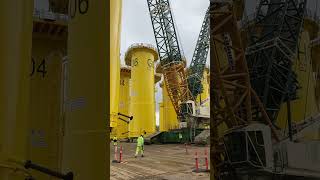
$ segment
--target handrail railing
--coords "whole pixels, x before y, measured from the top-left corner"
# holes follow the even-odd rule
[[[135,43],[131,45],[130,45],[128,49],[139,48],[144,47],[149,48],[155,51],[155,52],[159,52],[157,50],[153,45],[145,43]]]

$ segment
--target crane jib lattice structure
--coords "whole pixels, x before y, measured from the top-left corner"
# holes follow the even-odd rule
[[[169,0],[147,0],[150,15],[154,33],[158,51],[160,59],[161,66],[163,70],[164,80],[166,85],[167,91],[176,112],[178,116],[181,116],[180,104],[185,102],[189,100],[193,100],[193,97],[190,92],[188,88],[188,84],[185,69],[186,63],[183,59],[179,46],[178,39],[171,11]]]
[[[246,52],[246,57],[250,74],[252,88],[256,91],[262,102],[271,120],[274,122],[277,118],[280,107],[283,102],[292,100],[296,98],[296,92],[298,88],[298,84],[292,66],[296,55],[300,33],[303,22],[306,3],[306,0],[261,0],[258,9],[256,17],[251,45],[248,48]]]
[[[258,96],[251,87],[249,72],[245,58],[244,48],[242,44],[240,33],[237,22],[238,17],[236,15],[236,7],[234,7],[233,1],[211,1],[210,4],[210,57],[212,65],[210,71],[211,76],[210,81],[211,86],[210,93],[212,98],[210,107],[211,121],[210,125],[213,133],[211,137],[211,157],[214,159],[211,161],[214,172],[215,178],[219,180],[225,168],[227,155],[226,157],[223,142],[223,134],[219,134],[219,127],[224,123],[230,131],[231,129],[248,125],[252,121],[256,121],[257,117],[270,126],[273,136],[276,141],[279,141],[276,131],[264,108]]]
[[[205,15],[204,21],[203,21],[199,36],[197,42],[196,46],[188,72],[188,85],[189,89],[191,92],[193,97],[197,97],[203,90],[202,83],[202,79],[205,66],[208,54],[210,41],[209,25],[210,21],[209,20],[209,7]]]

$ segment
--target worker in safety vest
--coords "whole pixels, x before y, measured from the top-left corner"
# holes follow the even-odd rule
[[[118,143],[117,136],[115,135],[112,140],[113,142],[114,147],[116,152],[117,152]]]
[[[137,142],[137,146],[136,148],[135,159],[140,151],[141,153],[141,157],[144,157],[143,152],[144,154],[144,139],[142,133],[140,137],[138,137]]]
[[[118,140],[116,134],[112,139],[112,140],[114,147],[114,158],[113,162],[118,162],[117,158],[117,154]]]
[[[180,131],[179,133],[179,141],[181,144],[182,140],[182,135]]]

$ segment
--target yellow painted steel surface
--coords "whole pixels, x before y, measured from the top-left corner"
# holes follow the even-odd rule
[[[68,2],[71,8],[71,19],[69,23],[68,50],[68,90],[67,88],[68,107],[64,124],[63,152],[62,165],[63,172],[72,171],[75,175],[74,179],[78,180],[101,179],[108,179],[107,172],[108,170],[107,165],[109,162],[109,155],[107,145],[109,130],[107,130],[107,103],[109,102],[107,91],[108,76],[109,72],[107,66],[110,60],[106,52],[109,43],[107,39],[109,31],[108,26],[109,10],[107,6],[108,1],[82,1],[81,7],[74,7],[75,5],[80,6],[72,0]],[[120,15],[116,13],[111,18]],[[115,6],[111,7],[113,13]],[[111,1],[114,2],[122,2],[120,1]]]
[[[0,20],[1,24],[0,33],[0,112],[0,180],[20,180],[26,178],[17,171],[16,172],[9,168],[3,167],[8,164],[9,158],[14,158],[23,161],[27,159],[28,128],[30,118],[29,113],[30,67],[31,54],[32,34],[32,23],[33,1],[9,0],[2,0],[0,7]],[[12,167],[17,167],[14,163]]]
[[[117,126],[118,116],[119,108],[118,110],[119,104],[119,95],[120,67],[120,63],[119,59],[120,53],[120,44],[121,24],[122,2],[122,0],[111,0],[110,3],[110,16],[111,14],[110,23],[110,77],[110,127],[113,127],[112,128]]]
[[[128,115],[130,114],[129,108],[130,104],[130,95],[129,97],[130,92],[130,88],[129,84],[131,75],[131,69],[126,67],[122,67],[121,69],[120,78],[120,95],[119,108],[119,112],[123,114]],[[117,137],[121,139],[129,137],[128,136],[128,123],[127,123],[122,120],[118,119],[117,128],[116,126],[117,133]],[[128,120],[127,118],[123,118],[121,119]]]
[[[304,52],[299,54],[299,58],[295,59],[294,69],[297,75],[298,82],[302,89],[298,89],[298,99],[291,102],[292,123],[296,123],[301,122],[305,119],[315,115],[320,112],[316,102],[315,93],[315,82],[316,84],[315,78],[313,72],[311,54],[310,47],[308,46],[310,41],[309,34],[307,31],[304,31],[301,36],[300,45],[300,51]],[[287,110],[285,102],[281,107],[280,111],[278,116],[277,123],[281,128],[287,128]],[[318,134],[318,131],[314,132]]]
[[[202,93],[198,95],[197,99],[197,103],[201,103],[207,101],[210,95],[210,90],[208,80],[209,69],[207,68],[206,67],[203,73],[202,83],[203,89]],[[206,102],[206,106],[208,106],[211,104],[207,103]]]
[[[164,107],[163,102],[160,102],[159,105],[159,130],[160,132],[164,131],[168,131],[168,129],[163,118],[165,117],[163,115],[164,111]]]
[[[61,149],[60,142],[62,137],[61,133],[62,109],[62,68],[64,53],[66,49],[67,40],[58,40],[56,41],[42,36],[42,38],[37,38],[33,37],[32,48],[32,69],[30,74],[31,78],[30,106],[31,120],[29,132],[30,140],[28,148],[29,150],[28,159],[54,170],[60,171],[61,159]],[[52,179],[47,175],[40,173],[34,172],[33,175],[35,179],[43,179],[41,180]]]
[[[209,93],[210,91],[210,71],[207,76],[207,82],[209,86]]]
[[[159,127],[160,131],[167,131],[173,129],[179,128],[179,122],[174,108],[170,98],[169,98],[165,83],[166,82],[162,82],[160,86],[161,88],[162,86],[162,97],[163,103],[162,101],[163,109],[162,117],[160,113],[160,120]]]
[[[127,52],[125,56],[125,60],[127,65],[132,65],[131,74],[130,111],[133,118],[129,125],[129,137],[132,138],[140,136],[140,134],[146,132],[147,136],[155,132],[155,110],[154,77],[154,61],[156,61],[158,57],[156,50],[151,45],[141,44],[137,44],[130,47]]]

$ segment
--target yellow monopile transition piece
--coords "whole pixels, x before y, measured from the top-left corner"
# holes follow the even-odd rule
[[[129,125],[129,137],[132,138],[139,137],[142,132],[142,134],[146,133],[146,137],[147,136],[155,132],[156,125],[155,122],[155,93],[154,81],[155,83],[154,74],[154,62],[158,59],[158,55],[156,49],[150,45],[144,44],[135,44],[129,48],[125,56],[125,60],[127,65],[131,65],[131,86],[130,99],[130,111],[133,118]]]
[[[110,127],[113,128],[117,126],[119,107],[119,92],[120,84],[119,86],[120,76],[120,59],[119,61],[120,53],[120,46],[121,24],[122,4],[122,0],[111,0],[110,3],[110,16],[111,14],[110,21],[110,62],[109,60],[110,68],[110,122]]]
[[[129,95],[130,93],[129,88],[130,88],[129,84],[131,76],[131,68],[129,67],[121,67],[120,82],[120,92],[119,111],[120,113],[125,115],[129,116],[130,97]],[[116,133],[118,138],[123,139],[128,137],[128,124],[129,119],[124,117],[119,117],[117,123],[117,127],[115,128],[117,133]]]
[[[30,72],[32,41],[32,27],[33,1],[9,0],[2,0],[0,7],[0,20],[1,24],[0,33],[0,114],[0,180],[16,180],[25,179],[25,177],[21,171],[14,171],[10,168],[18,167],[15,165],[7,165],[10,158],[18,159],[24,162],[27,158],[28,134],[28,127],[30,120],[29,106],[30,90]]]
[[[109,99],[108,88],[108,64],[111,60],[106,51],[109,47],[108,36],[109,31],[108,26],[108,19],[110,16],[110,10],[108,6],[109,1],[82,1],[81,6],[73,1],[69,1],[71,9],[70,16],[68,42],[68,59],[69,63],[68,84],[68,107],[64,124],[63,153],[62,172],[67,172],[72,171],[74,174],[74,179],[81,180],[108,179],[107,172],[108,170],[107,165],[109,161],[109,148],[107,148],[107,135],[109,135],[107,120],[108,116],[108,111],[107,106]],[[111,18],[120,15],[114,14]],[[112,13],[115,8],[111,7]],[[121,2],[119,0],[111,2]],[[117,62],[119,58],[113,60]]]
[[[57,36],[55,40],[49,33],[51,27],[45,32],[43,28],[41,33],[35,31],[36,27],[35,25],[34,28],[32,43],[32,71],[30,75],[30,111],[31,117],[29,127],[30,139],[28,149],[28,158],[33,161],[51,169],[55,169],[60,171],[61,166],[62,150],[61,144],[62,138],[62,133],[56,133],[61,132],[62,126],[61,120],[64,119],[64,108],[63,103],[65,99],[61,98],[65,92],[61,90],[66,88],[61,81],[67,77],[62,77],[63,67],[63,60],[65,56],[64,52],[66,52],[67,38]],[[45,174],[40,172],[34,171],[32,175],[35,179],[48,180],[52,180]],[[49,23],[41,23],[44,21],[38,20],[33,23],[42,26],[49,25]],[[49,22],[52,27],[59,26],[54,22]],[[61,25],[60,27],[67,27]]]
[[[179,122],[174,108],[171,100],[168,94],[166,86],[164,80],[160,85],[160,86],[162,89],[162,97],[163,103],[162,101],[163,109],[162,117],[160,117],[160,125],[159,127],[160,131],[167,131],[173,129],[175,129],[179,127]]]
[[[124,115],[131,116],[130,109],[130,92],[131,84],[131,68],[130,66],[124,67],[121,67],[120,80],[120,93],[119,108],[119,112]],[[113,128],[110,137],[112,137],[115,135],[121,139],[123,139],[128,138],[129,132],[129,127],[130,119],[123,116],[119,116],[117,123],[117,127]],[[159,82],[161,79],[161,74],[155,74],[154,79],[155,77],[155,83]]]

